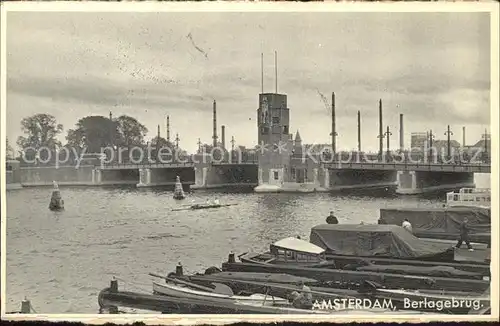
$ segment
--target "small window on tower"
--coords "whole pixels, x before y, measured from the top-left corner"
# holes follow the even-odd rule
[[[275,124],[279,124],[280,122],[280,118],[278,117],[273,117],[272,119],[272,123]]]
[[[288,134],[289,132],[288,126],[283,126],[283,134]]]
[[[279,179],[279,175],[277,171],[274,171],[274,180],[278,180]]]
[[[264,127],[261,128],[261,132],[264,134],[268,133],[269,132],[269,128],[264,126]]]

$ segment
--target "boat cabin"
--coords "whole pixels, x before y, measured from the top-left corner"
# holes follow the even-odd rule
[[[324,261],[326,258],[324,249],[309,242],[294,237],[290,237],[278,241],[270,245],[270,253],[274,256],[279,260],[287,262],[315,263]]]
[[[456,192],[451,192],[447,193],[447,206],[491,206],[491,189],[471,188],[463,188]]]

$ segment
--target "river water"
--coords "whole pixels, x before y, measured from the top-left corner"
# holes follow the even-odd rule
[[[270,243],[284,237],[300,235],[304,239],[308,239],[311,226],[323,223],[330,210],[334,210],[341,223],[376,223],[381,207],[436,207],[442,205],[444,198],[424,198],[415,196],[387,197],[321,194],[275,194],[195,192],[182,202],[173,201],[171,191],[128,188],[76,188],[60,188],[67,210],[57,213],[47,210],[52,188],[29,188],[7,192],[7,241],[6,298],[7,311],[18,311],[23,298],[28,297],[37,313],[98,313],[97,295],[99,291],[108,286],[112,277],[116,275],[121,289],[151,293],[152,285],[148,272],[166,273],[174,271],[177,263],[181,261],[185,272],[200,272],[211,266],[220,266],[230,251],[239,252],[267,250]],[[201,202],[217,198],[223,203],[238,203],[238,205],[214,210],[184,211],[170,211],[192,201]],[[489,175],[476,176],[476,187],[489,187]]]

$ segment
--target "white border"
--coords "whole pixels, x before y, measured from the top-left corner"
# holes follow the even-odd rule
[[[491,300],[492,316],[456,315],[396,315],[384,314],[379,316],[369,315],[334,315],[328,316],[294,315],[139,315],[59,314],[35,314],[25,315],[5,314],[6,303],[5,298],[6,274],[5,270],[6,258],[5,252],[6,246],[6,193],[5,178],[3,177],[0,186],[1,204],[1,261],[2,265],[1,276],[1,320],[30,320],[75,321],[97,324],[109,322],[126,323],[141,321],[147,324],[174,324],[178,325],[197,324],[224,324],[242,321],[269,322],[288,320],[310,322],[314,321],[341,322],[363,321],[372,322],[416,322],[436,320],[445,321],[483,321],[498,320],[499,312],[498,296],[499,292],[499,271],[498,267],[499,249],[499,217],[498,200],[499,196],[498,183],[499,162],[498,158],[499,114],[499,51],[499,25],[498,2],[450,2],[418,3],[414,2],[380,3],[330,3],[322,2],[307,3],[247,2],[199,2],[169,3],[147,2],[133,3],[129,2],[111,3],[87,2],[1,2],[1,60],[0,71],[1,89],[0,130],[1,150],[5,151],[6,129],[6,25],[7,11],[39,11],[134,12],[156,12],[160,11],[181,12],[192,11],[201,12],[216,11],[225,12],[258,11],[283,12],[426,12],[491,12],[491,125],[492,163],[491,178],[492,198],[497,199],[492,202],[492,232],[491,255],[492,259],[491,274]],[[0,173],[5,176],[5,156],[3,151],[0,160]]]

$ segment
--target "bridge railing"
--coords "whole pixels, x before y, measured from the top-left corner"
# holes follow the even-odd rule
[[[234,161],[228,160],[216,161],[210,163],[213,165],[239,165],[237,164],[246,165],[256,165],[259,163],[257,159],[253,160],[246,160]]]
[[[434,163],[423,163],[401,162],[352,162],[348,163],[344,162],[333,162],[329,163],[324,163],[323,166],[329,169],[339,170],[346,169],[357,169],[380,170],[414,171],[457,172],[464,172],[487,173],[491,173],[491,165],[487,163],[452,164]]]
[[[333,157],[331,153],[315,153],[309,156],[310,157],[317,162],[324,163],[385,163],[418,164],[449,164],[453,165],[458,164],[489,164],[491,160],[490,156],[486,153],[482,153],[479,155],[471,155],[465,152],[458,155],[451,156],[449,157],[437,155],[427,155],[421,152],[385,152],[381,154],[375,153],[355,152],[357,151],[347,152],[343,151],[335,154]],[[296,155],[291,156],[296,158]]]
[[[120,162],[112,162],[99,164],[95,164],[95,167],[118,168],[122,167],[125,168],[140,168],[157,167],[180,166],[192,167],[195,163],[191,160],[187,161],[175,161],[163,163],[159,162],[143,162],[139,163],[135,162],[134,163]]]

